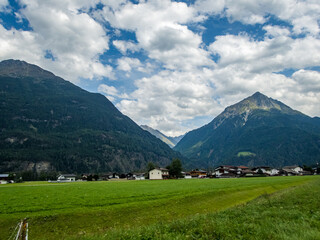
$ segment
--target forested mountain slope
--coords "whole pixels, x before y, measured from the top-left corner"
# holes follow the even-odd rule
[[[0,63],[0,132],[0,172],[17,171],[21,170],[78,172],[106,172],[110,171],[125,172],[142,169],[146,166],[147,162],[151,161],[162,166],[169,164],[173,158],[182,156],[160,140],[142,129],[129,118],[121,113],[107,98],[100,94],[88,92],[57,76],[36,66],[17,60],[7,60]]]

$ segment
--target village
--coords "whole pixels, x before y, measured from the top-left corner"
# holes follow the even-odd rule
[[[199,178],[228,178],[251,177],[256,177],[279,176],[292,176],[313,175],[317,175],[317,168],[308,168],[308,170],[296,165],[294,166],[286,166],[281,169],[273,168],[265,166],[259,167],[250,168],[245,166],[237,166],[223,165],[216,168],[212,171],[208,171],[200,169],[195,169],[189,172],[181,172],[182,178],[188,179]],[[155,168],[149,172],[149,179],[152,180],[171,179],[168,169],[164,168]],[[139,174],[137,180],[141,180]],[[132,176],[135,177],[135,175]]]
[[[133,180],[162,180],[179,178],[180,179],[188,179],[211,178],[232,178],[255,177],[289,176],[316,175],[320,173],[319,168],[315,167],[313,168],[304,166],[302,167],[297,165],[291,166],[286,166],[282,168],[274,168],[266,166],[263,166],[251,168],[244,166],[221,165],[211,170],[195,169],[186,173],[182,171],[180,177],[175,177],[171,176],[168,168],[160,168],[158,167],[153,169],[148,172],[130,173],[123,174],[116,173],[100,174],[102,175],[94,174],[83,174],[79,175],[73,174],[58,174],[57,178],[53,180],[48,180],[48,182],[55,183],[82,181],[100,181]],[[19,182],[14,180],[14,174],[0,174],[0,184]]]

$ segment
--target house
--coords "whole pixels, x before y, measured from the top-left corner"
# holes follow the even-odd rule
[[[165,179],[169,178],[169,173],[168,169],[164,168],[156,168],[150,171],[149,172],[149,179],[154,180]]]
[[[270,176],[278,176],[280,172],[280,170],[275,168],[272,168],[269,173]]]
[[[300,173],[303,175],[312,175],[314,174],[310,171],[305,171],[305,170]]]
[[[255,173],[259,173],[268,174],[268,176],[270,171],[271,173],[271,167],[265,166],[259,166],[261,167],[256,167],[251,170],[254,171]]]
[[[134,173],[134,175],[133,175],[135,178],[135,180],[145,180],[145,173]]]
[[[111,173],[107,174],[105,174],[101,175],[101,179],[105,181],[108,181],[110,179]],[[86,178],[82,177],[83,180],[86,180]]]
[[[9,174],[0,174],[0,184],[7,184],[9,181]]]
[[[242,171],[241,174],[242,177],[254,177],[256,173],[250,169],[246,169]]]
[[[75,181],[76,177],[76,175],[72,174],[60,174],[58,177],[57,182],[71,182]]]
[[[243,175],[243,171],[244,172],[248,170],[250,170],[248,167],[244,166],[239,166],[235,167],[237,175]]]
[[[238,168],[233,166],[227,165],[222,165],[214,169],[214,175],[217,177],[234,177],[236,176],[238,172]]]
[[[286,175],[290,176],[295,175],[302,175],[303,169],[300,167],[296,165],[292,165],[294,166],[287,166],[283,167],[283,171],[284,171]]]
[[[276,176],[280,174],[280,170],[275,168],[273,168],[266,166],[262,166],[260,167],[256,167],[252,169],[255,173],[261,172],[266,175],[272,176]]]
[[[183,177],[183,178],[187,179],[191,179],[192,178],[190,172],[181,172],[181,173]]]
[[[207,176],[207,172],[204,170],[199,169],[195,169],[195,170],[190,171],[190,174],[192,178],[203,178]]]

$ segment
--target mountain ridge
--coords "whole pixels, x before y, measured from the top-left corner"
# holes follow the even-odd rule
[[[167,136],[158,130],[152,128],[146,125],[140,125],[141,128],[149,132],[167,144],[172,148],[182,139],[184,135],[182,135],[174,137]]]
[[[228,107],[220,114],[209,123],[198,129],[191,131],[176,145],[174,149],[180,152],[194,161],[199,163],[202,167],[215,166],[221,164],[234,164],[254,166],[259,165],[269,165],[277,167],[285,165],[304,164],[310,164],[320,160],[320,125],[318,120],[301,113],[278,101],[257,92],[251,96],[239,102]],[[241,152],[248,152],[253,153],[249,157],[240,159],[238,156],[242,156]],[[310,153],[300,148],[309,149]],[[305,142],[299,140],[299,138],[305,139]]]
[[[34,171],[39,172],[43,171],[86,172],[126,172],[138,170],[143,170],[149,161],[165,166],[169,164],[173,158],[185,159],[160,140],[142,129],[128,117],[124,115],[102,94],[88,92],[37,66],[18,60],[8,60],[0,62],[0,110],[1,114],[0,121],[0,172],[9,171]]]

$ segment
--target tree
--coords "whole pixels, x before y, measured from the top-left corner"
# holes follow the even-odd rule
[[[312,167],[305,165],[303,165],[303,170],[306,171],[312,172]]]
[[[93,179],[95,179],[95,181],[98,181],[99,177],[98,173],[97,175],[96,173],[94,176],[93,174]]]
[[[171,164],[167,167],[169,167],[169,173],[170,177],[177,178],[183,177],[182,176],[182,172],[181,174],[182,168],[182,164],[180,160],[181,159],[175,158],[177,159],[173,159]]]
[[[262,170],[262,169],[259,168],[257,172],[257,174],[261,174],[260,175],[264,174]]]
[[[146,179],[149,179],[149,172],[157,167],[155,165],[153,162],[148,162],[147,167],[146,166],[147,173],[145,175]]]
[[[155,164],[152,162],[148,162],[147,167],[147,172],[148,172],[156,168]]]

